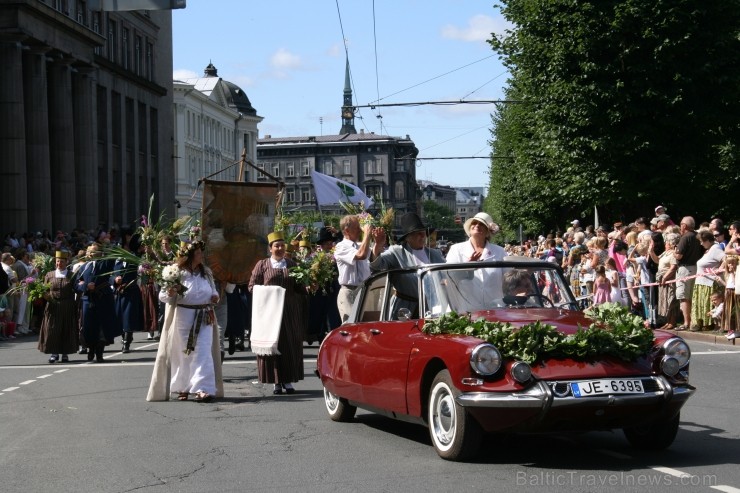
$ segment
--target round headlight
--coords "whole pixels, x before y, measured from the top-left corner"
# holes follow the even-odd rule
[[[661,362],[661,369],[665,375],[671,377],[675,376],[678,372],[680,368],[678,360],[674,357],[664,356]]]
[[[691,354],[689,347],[682,339],[676,338],[671,338],[662,345],[666,356],[674,358],[677,360],[680,368],[684,367],[689,362]]]
[[[516,361],[512,366],[510,372],[513,379],[519,383],[524,383],[529,381],[532,375],[532,370],[530,366],[526,363],[521,361]]]
[[[492,344],[480,344],[473,349],[470,359],[470,363],[473,370],[478,373],[485,376],[491,375],[497,372],[501,365],[501,354]]]

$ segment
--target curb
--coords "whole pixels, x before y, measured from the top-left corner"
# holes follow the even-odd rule
[[[687,330],[678,331],[672,330],[668,330],[668,332],[678,336],[686,340],[696,340],[712,344],[735,346],[735,340],[728,340],[724,334],[718,334],[710,332],[694,332]]]

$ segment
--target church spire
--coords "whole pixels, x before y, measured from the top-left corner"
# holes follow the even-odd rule
[[[355,109],[352,100],[352,93],[350,79],[349,62],[347,57],[346,63],[345,76],[345,80],[343,105],[341,109],[342,126],[339,134],[356,134],[357,132],[354,125],[354,115]]]

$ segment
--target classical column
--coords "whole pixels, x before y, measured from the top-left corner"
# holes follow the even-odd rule
[[[72,81],[74,133],[75,174],[77,178],[76,191],[76,210],[77,214],[76,225],[86,229],[98,227],[97,194],[98,173],[96,158],[96,130],[94,124],[96,94],[94,90],[95,78],[95,70],[90,67],[77,67],[76,73],[72,73]]]
[[[22,47],[19,39],[2,37],[0,41],[0,58],[3,62],[0,72],[0,214],[5,232],[15,231],[19,234],[28,230],[28,214],[27,201],[25,125],[23,78]]]
[[[29,227],[35,231],[52,228],[51,220],[52,216],[51,187],[51,170],[49,144],[49,132],[47,86],[46,55],[48,48],[44,47],[32,47],[24,51],[23,59],[24,95],[26,114],[25,129],[26,135],[28,216]]]
[[[77,226],[76,221],[76,185],[74,143],[74,129],[71,74],[71,59],[65,59],[56,57],[48,64],[48,82],[49,129],[51,164],[52,229],[70,231]]]

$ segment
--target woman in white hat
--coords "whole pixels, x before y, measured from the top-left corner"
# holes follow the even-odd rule
[[[452,245],[446,257],[447,263],[456,262],[491,261],[501,260],[506,256],[506,252],[502,247],[490,243],[490,237],[499,231],[499,226],[492,219],[490,215],[484,212],[479,212],[473,217],[468,219],[464,224],[464,229],[469,238],[468,241]]]

